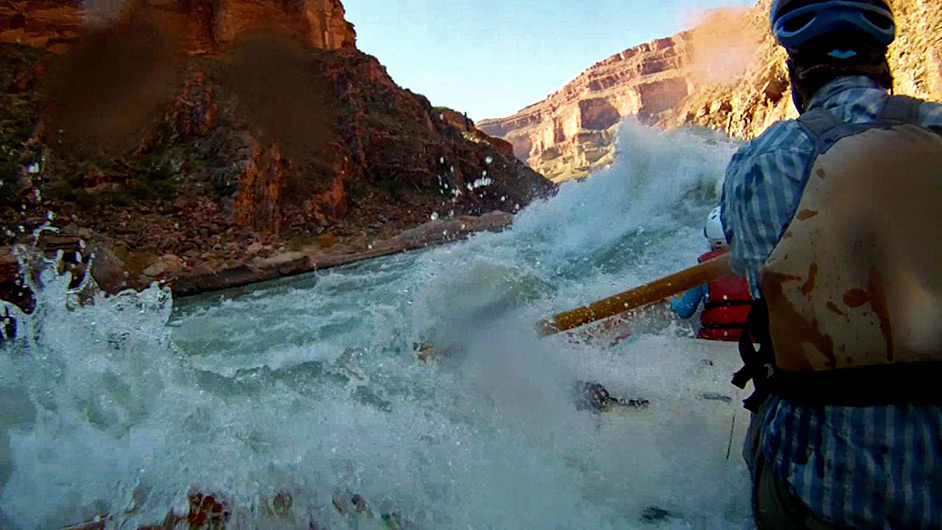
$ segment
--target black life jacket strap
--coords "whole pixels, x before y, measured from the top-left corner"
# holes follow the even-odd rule
[[[919,112],[923,101],[913,97],[898,95],[888,95],[878,116],[878,121],[897,123],[905,123],[918,125]],[[830,110],[822,107],[818,107],[804,113],[796,120],[814,142],[833,130],[845,124],[839,117]]]
[[[776,372],[770,392],[798,404],[812,406],[845,406],[858,407],[900,405],[942,405],[942,363],[936,362],[904,363],[879,365],[830,371],[808,372],[788,372],[780,370]]]
[[[818,138],[844,124],[844,122],[831,111],[822,107],[818,107],[802,114],[797,120],[798,123],[805,131],[813,141],[817,141]]]
[[[732,384],[743,390],[749,381],[753,381],[755,391],[744,402],[744,407],[753,412],[757,412],[759,407],[770,393],[770,384],[775,372],[774,357],[769,329],[769,321],[767,304],[763,298],[754,302],[746,320],[739,342],[739,352],[745,366],[733,375]],[[755,349],[755,344],[759,344],[759,348]]]
[[[887,97],[878,119],[894,122],[917,124],[921,105],[923,101],[919,99],[907,96],[897,95],[892,95]]]

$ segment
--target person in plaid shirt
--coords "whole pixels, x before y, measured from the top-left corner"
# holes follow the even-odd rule
[[[896,35],[891,6],[884,0],[774,0],[771,13],[773,33],[789,54],[788,66],[794,101],[802,117],[777,123],[735,153],[726,172],[721,211],[734,270],[746,277],[757,303],[740,346],[747,366],[733,380],[740,387],[752,377],[758,391],[746,404],[755,412],[744,452],[754,477],[754,517],[759,528],[868,528],[881,529],[942,528],[942,416],[940,312],[938,238],[942,165],[942,106],[889,94],[893,82],[885,51]],[[893,204],[899,194],[898,216],[866,217],[845,223],[836,217]],[[894,248],[895,273],[880,256],[883,248]],[[837,189],[846,162],[850,185]],[[914,296],[905,299],[903,276]]]

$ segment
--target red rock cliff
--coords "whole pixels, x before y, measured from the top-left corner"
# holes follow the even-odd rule
[[[687,98],[660,119],[660,125],[671,128],[690,124],[701,125],[723,131],[731,136],[748,139],[756,136],[777,120],[796,117],[797,113],[791,101],[791,95],[784,63],[786,56],[769,31],[768,18],[772,0],[761,0],[754,8],[727,22],[729,28],[751,28],[760,38],[750,51],[747,69],[740,74],[726,78],[699,83]],[[895,76],[895,92],[936,101],[942,100],[942,3],[935,0],[894,0],[893,7],[897,24],[897,38],[889,50],[889,60]]]
[[[0,42],[25,44],[61,52],[77,40],[84,28],[107,25],[130,15],[148,15],[165,29],[181,35],[180,42],[186,51],[198,54],[219,52],[239,42],[245,36],[261,32],[268,32],[298,36],[314,48],[332,50],[355,47],[356,35],[352,25],[344,19],[344,8],[339,0],[116,0],[81,3],[76,0],[14,0],[0,5]]]
[[[681,34],[671,38],[661,39],[626,50],[594,65],[565,86],[542,101],[530,106],[507,118],[480,121],[479,127],[488,134],[503,137],[513,144],[515,154],[547,177],[557,181],[586,175],[591,168],[612,161],[611,142],[615,124],[624,116],[636,116],[647,122],[676,104],[688,94],[687,67],[689,63],[688,34]]]
[[[291,249],[338,246],[359,250],[432,219],[482,215],[499,209],[512,214],[536,198],[553,193],[555,186],[514,157],[509,143],[490,137],[452,110],[432,107],[426,98],[398,86],[377,59],[354,48],[354,35],[337,0],[155,0],[113,4],[112,10],[89,10],[68,3],[27,0],[0,4],[0,122],[8,126],[4,153],[0,153],[0,247],[19,242],[54,211],[56,226],[90,240],[101,256],[111,252],[119,281],[125,271],[132,286],[177,273],[199,275],[232,268]]]
[[[612,141],[619,118],[630,116],[667,128],[695,125],[707,126],[740,138],[752,138],[776,120],[795,116],[784,65],[785,55],[769,31],[768,14],[772,0],[762,0],[751,9],[713,12],[690,31],[627,50],[592,66],[554,94],[508,118],[481,121],[479,125],[486,133],[503,137],[513,143],[515,154],[535,169],[557,181],[585,175],[614,161]],[[888,52],[896,79],[896,92],[934,100],[942,100],[942,3],[937,0],[894,0],[899,36]]]

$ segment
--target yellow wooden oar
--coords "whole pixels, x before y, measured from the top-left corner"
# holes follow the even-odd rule
[[[606,318],[650,304],[708,282],[733,274],[729,261],[729,254],[727,253],[695,266],[588,305],[560,313],[551,318],[543,320],[541,324],[541,333],[545,336],[575,328],[585,324]]]

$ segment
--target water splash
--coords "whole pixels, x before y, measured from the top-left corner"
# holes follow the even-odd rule
[[[683,329],[672,327],[611,346],[538,338],[534,325],[542,317],[692,264],[703,245],[698,224],[711,208],[732,146],[686,133],[670,138],[630,124],[619,139],[623,163],[584,182],[564,185],[557,197],[519,213],[513,229],[499,234],[480,234],[462,243],[368,262],[260,287],[246,293],[208,296],[173,306],[169,292],[159,287],[78,303],[67,279],[45,270],[37,287],[37,311],[23,317],[28,334],[0,352],[0,505],[6,518],[23,528],[55,527],[110,514],[109,526],[125,528],[160,521],[169,510],[185,513],[188,492],[219,493],[231,501],[233,524],[268,527],[383,527],[382,513],[421,528],[514,527],[616,528],[650,526],[721,528],[740,525],[748,511],[747,477],[738,460],[724,459],[737,396],[726,382],[735,357],[674,338]],[[619,397],[649,399],[651,407],[622,416],[600,416],[577,410],[571,390],[578,380],[599,380]],[[332,498],[346,491],[360,493],[372,507],[374,519],[339,514]],[[704,393],[728,395],[732,403],[700,399]]]

